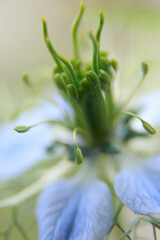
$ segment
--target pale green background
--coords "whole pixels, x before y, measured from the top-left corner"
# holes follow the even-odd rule
[[[73,19],[79,8],[80,0],[0,0],[0,32],[1,30],[0,44],[0,121],[6,120],[11,116],[16,106],[30,93],[24,86],[21,80],[21,76],[24,71],[31,73],[36,71],[40,72],[43,66],[52,66],[53,62],[49,54],[43,41],[41,22],[41,16],[45,17],[48,23],[50,35],[57,50],[63,55],[67,57],[72,57],[70,26]],[[114,1],[101,0],[97,1],[89,0],[85,0],[86,10],[85,16],[82,23],[80,36],[85,50],[82,54],[84,58],[91,56],[91,44],[87,37],[87,31],[92,29],[95,30],[98,23],[98,10],[102,8],[106,19],[102,39],[102,48],[106,49],[110,52],[112,57],[117,58],[119,62],[119,77],[124,86],[121,91],[123,96],[127,94],[126,86],[134,86],[140,78],[140,63],[144,60],[150,64],[150,73],[143,87],[142,91],[147,91],[151,89],[156,89],[160,87],[160,72],[159,68],[160,62],[160,0],[137,1],[133,0],[124,1],[120,0]],[[118,84],[119,88],[122,84]]]

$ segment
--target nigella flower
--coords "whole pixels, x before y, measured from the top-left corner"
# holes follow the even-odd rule
[[[137,115],[138,109],[135,104],[134,112],[124,111],[135,92],[135,90],[129,95],[128,99],[123,103],[115,103],[114,94],[112,87],[117,70],[117,63],[114,59],[110,60],[107,53],[100,51],[100,37],[104,21],[104,17],[102,11],[100,11],[100,23],[97,30],[96,35],[90,33],[90,38],[93,44],[93,58],[92,63],[84,62],[80,60],[77,42],[77,32],[80,20],[84,11],[84,5],[82,1],[80,12],[72,28],[74,49],[74,59],[70,61],[59,55],[54,48],[49,38],[46,22],[42,17],[44,39],[47,47],[56,63],[53,73],[53,79],[61,95],[64,99],[63,104],[60,104],[62,109],[66,103],[68,113],[64,117],[57,111],[50,115],[51,107],[42,106],[36,110],[34,120],[38,120],[38,124],[34,123],[30,126],[18,126],[14,129],[20,133],[28,134],[28,138],[22,135],[22,140],[14,137],[14,145],[8,144],[2,156],[6,160],[13,157],[16,161],[20,162],[21,157],[25,164],[20,165],[16,170],[12,169],[13,173],[8,173],[14,175],[24,170],[37,161],[45,157],[45,149],[50,142],[57,139],[55,131],[50,131],[49,125],[46,129],[38,127],[38,131],[31,133],[30,129],[40,124],[45,122],[62,125],[73,132],[73,142],[63,141],[59,141],[59,145],[65,146],[73,165],[70,177],[59,180],[52,183],[43,191],[38,200],[36,212],[40,240],[81,240],[103,240],[107,234],[109,234],[116,221],[115,217],[118,211],[116,209],[114,214],[114,204],[118,199],[131,210],[136,214],[145,215],[160,214],[160,156],[158,155],[147,158],[138,156],[138,154],[132,153],[132,156],[124,152],[126,148],[128,141],[134,138],[147,138],[149,134],[153,135],[157,132],[148,122],[154,123],[153,120],[159,121],[159,117],[155,108],[155,101],[158,102],[160,98],[160,92],[143,99],[139,101],[140,107],[144,107],[141,112],[143,116]],[[144,80],[148,72],[148,65],[142,62],[142,79],[136,89],[137,90]],[[133,118],[137,118],[141,123],[146,132],[142,132],[135,128],[132,122]],[[105,176],[101,173],[103,169],[109,172]],[[26,121],[27,114],[19,120]],[[18,150],[18,156],[14,155],[16,147]],[[110,173],[111,169],[114,170],[114,177]],[[112,161],[109,160],[111,153],[113,157]],[[101,158],[103,158],[103,166],[101,166]],[[13,155],[11,150],[7,148],[13,149]],[[36,137],[32,138],[35,133]],[[76,169],[73,164],[77,165]],[[63,100],[59,97],[59,101]],[[19,141],[22,141],[21,146]]]

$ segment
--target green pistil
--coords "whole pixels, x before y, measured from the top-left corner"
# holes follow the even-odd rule
[[[79,59],[79,54],[77,40],[77,33],[80,22],[85,9],[84,4],[85,3],[81,2],[81,6],[80,11],[76,19],[75,20],[74,24],[73,22],[72,33],[73,43],[74,53],[75,59]]]
[[[99,49],[98,44],[95,38],[92,33],[90,33],[90,37],[92,41],[93,45],[93,69],[99,76]]]
[[[59,55],[53,47],[51,42],[48,36],[47,26],[46,21],[43,17],[42,19],[43,29],[44,37],[46,44],[50,52],[57,64],[61,71],[65,71],[65,70],[62,66],[60,62],[62,62],[66,67],[71,78],[73,83],[77,86],[79,86],[79,82],[76,75],[75,71],[70,61]]]
[[[100,17],[100,21],[99,26],[97,30],[96,37],[97,42],[100,43],[100,39],[102,30],[104,23],[104,16],[102,11],[101,10],[99,11]]]
[[[143,74],[141,79],[139,83],[138,84],[134,90],[133,88],[133,90],[125,102],[122,104],[121,109],[124,109],[129,103],[139,89],[144,82],[148,73],[149,69],[148,64],[147,64],[144,62],[142,62],[142,74]]]
[[[52,45],[50,43],[49,45],[47,41],[48,35],[48,31],[46,22],[45,18],[42,17],[43,34],[44,39],[47,47],[52,56],[56,63],[60,71],[63,71],[64,69],[61,63],[57,57],[55,56]]]

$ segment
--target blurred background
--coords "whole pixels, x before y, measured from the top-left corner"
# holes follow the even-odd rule
[[[51,83],[48,80],[51,76],[54,63],[47,49],[43,40],[41,17],[45,17],[48,23],[49,33],[54,46],[60,54],[68,58],[72,58],[72,48],[71,25],[74,18],[79,10],[80,0],[13,0],[0,0],[0,28],[1,32],[0,41],[0,123],[9,120],[17,107],[30,96],[30,92],[24,85],[22,81],[22,73],[28,72],[32,80],[39,82],[46,80],[46,85]],[[111,58],[117,59],[119,63],[119,74],[118,86],[121,98],[127,95],[134,86],[136,86],[141,77],[141,62],[144,61],[149,64],[150,70],[145,82],[137,94],[140,95],[146,92],[160,88],[160,5],[160,0],[85,0],[86,11],[80,27],[79,38],[83,49],[81,54],[83,59],[91,59],[92,53],[92,45],[87,34],[91,30],[95,31],[99,22],[99,15],[98,11],[102,8],[105,18],[105,22],[101,42],[101,49],[109,51]],[[33,227],[36,222],[25,220],[29,217],[27,215],[23,222],[33,239],[36,239],[37,233]],[[23,206],[27,208],[28,215],[35,210],[35,202],[27,201],[27,205]],[[152,231],[147,232],[148,226],[145,226],[141,229],[148,239],[153,239]],[[13,239],[25,239],[15,231]],[[10,208],[7,215],[5,209],[0,213],[10,219]],[[1,217],[1,228],[3,228],[3,220]],[[22,208],[22,212],[27,210]]]
[[[0,27],[1,31],[0,46],[0,122],[5,121],[9,119],[18,105],[28,96],[29,92],[23,84],[21,77],[24,71],[28,72],[33,80],[46,79],[51,76],[51,68],[54,63],[44,43],[42,34],[41,17],[45,17],[48,24],[50,36],[55,47],[60,54],[70,58],[72,57],[72,50],[71,27],[72,21],[79,10],[80,0],[16,0],[12,1],[6,0],[0,0]],[[105,24],[101,41],[101,48],[108,51],[112,57],[117,59],[119,63],[119,88],[121,88],[121,96],[126,95],[129,90],[140,80],[141,72],[141,62],[146,61],[150,67],[150,72],[143,86],[142,91],[154,90],[160,87],[160,67],[160,49],[159,45],[160,41],[160,0],[154,0],[85,0],[86,10],[81,26],[79,35],[83,49],[82,57],[87,59],[91,58],[92,48],[88,35],[89,30],[96,30],[99,19],[98,11],[102,9],[105,16]],[[136,93],[141,95],[141,92]]]

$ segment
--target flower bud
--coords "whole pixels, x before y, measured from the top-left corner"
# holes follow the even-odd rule
[[[142,62],[142,69],[144,77],[148,72],[149,70],[148,64],[147,64],[144,62]]]
[[[86,77],[86,78],[92,82],[94,86],[100,86],[100,81],[98,75],[92,70],[88,71],[87,70]]]
[[[69,96],[70,97],[74,99],[78,99],[78,92],[76,87],[72,84],[68,84],[67,87],[67,92]]]
[[[61,75],[65,84],[66,85],[70,83],[69,80],[69,79],[68,75],[64,72],[62,72]]]
[[[100,78],[102,82],[109,84],[111,80],[111,78],[109,74],[103,70],[101,68],[100,73]]]
[[[101,57],[107,57],[108,56],[108,52],[104,51],[101,51],[100,54]]]
[[[116,60],[112,59],[110,63],[111,63],[111,65],[116,72],[118,68],[118,64]]]
[[[80,99],[82,99],[84,95],[84,91],[85,93],[84,88],[80,87],[78,89],[78,95]]]
[[[89,79],[85,78],[81,81],[81,86],[85,89],[90,90],[88,91],[93,91],[94,89],[94,85],[93,84]]]
[[[111,78],[113,76],[112,67],[113,67],[110,61],[108,61],[110,60],[105,57],[101,57],[100,60],[100,69],[102,69],[110,75]]]
[[[27,73],[25,73],[22,75],[22,79],[26,86],[30,88],[32,87],[32,86],[31,82]]]
[[[54,80],[56,84],[59,89],[64,90],[66,89],[66,85],[64,80],[61,74],[57,73],[54,75]]]

